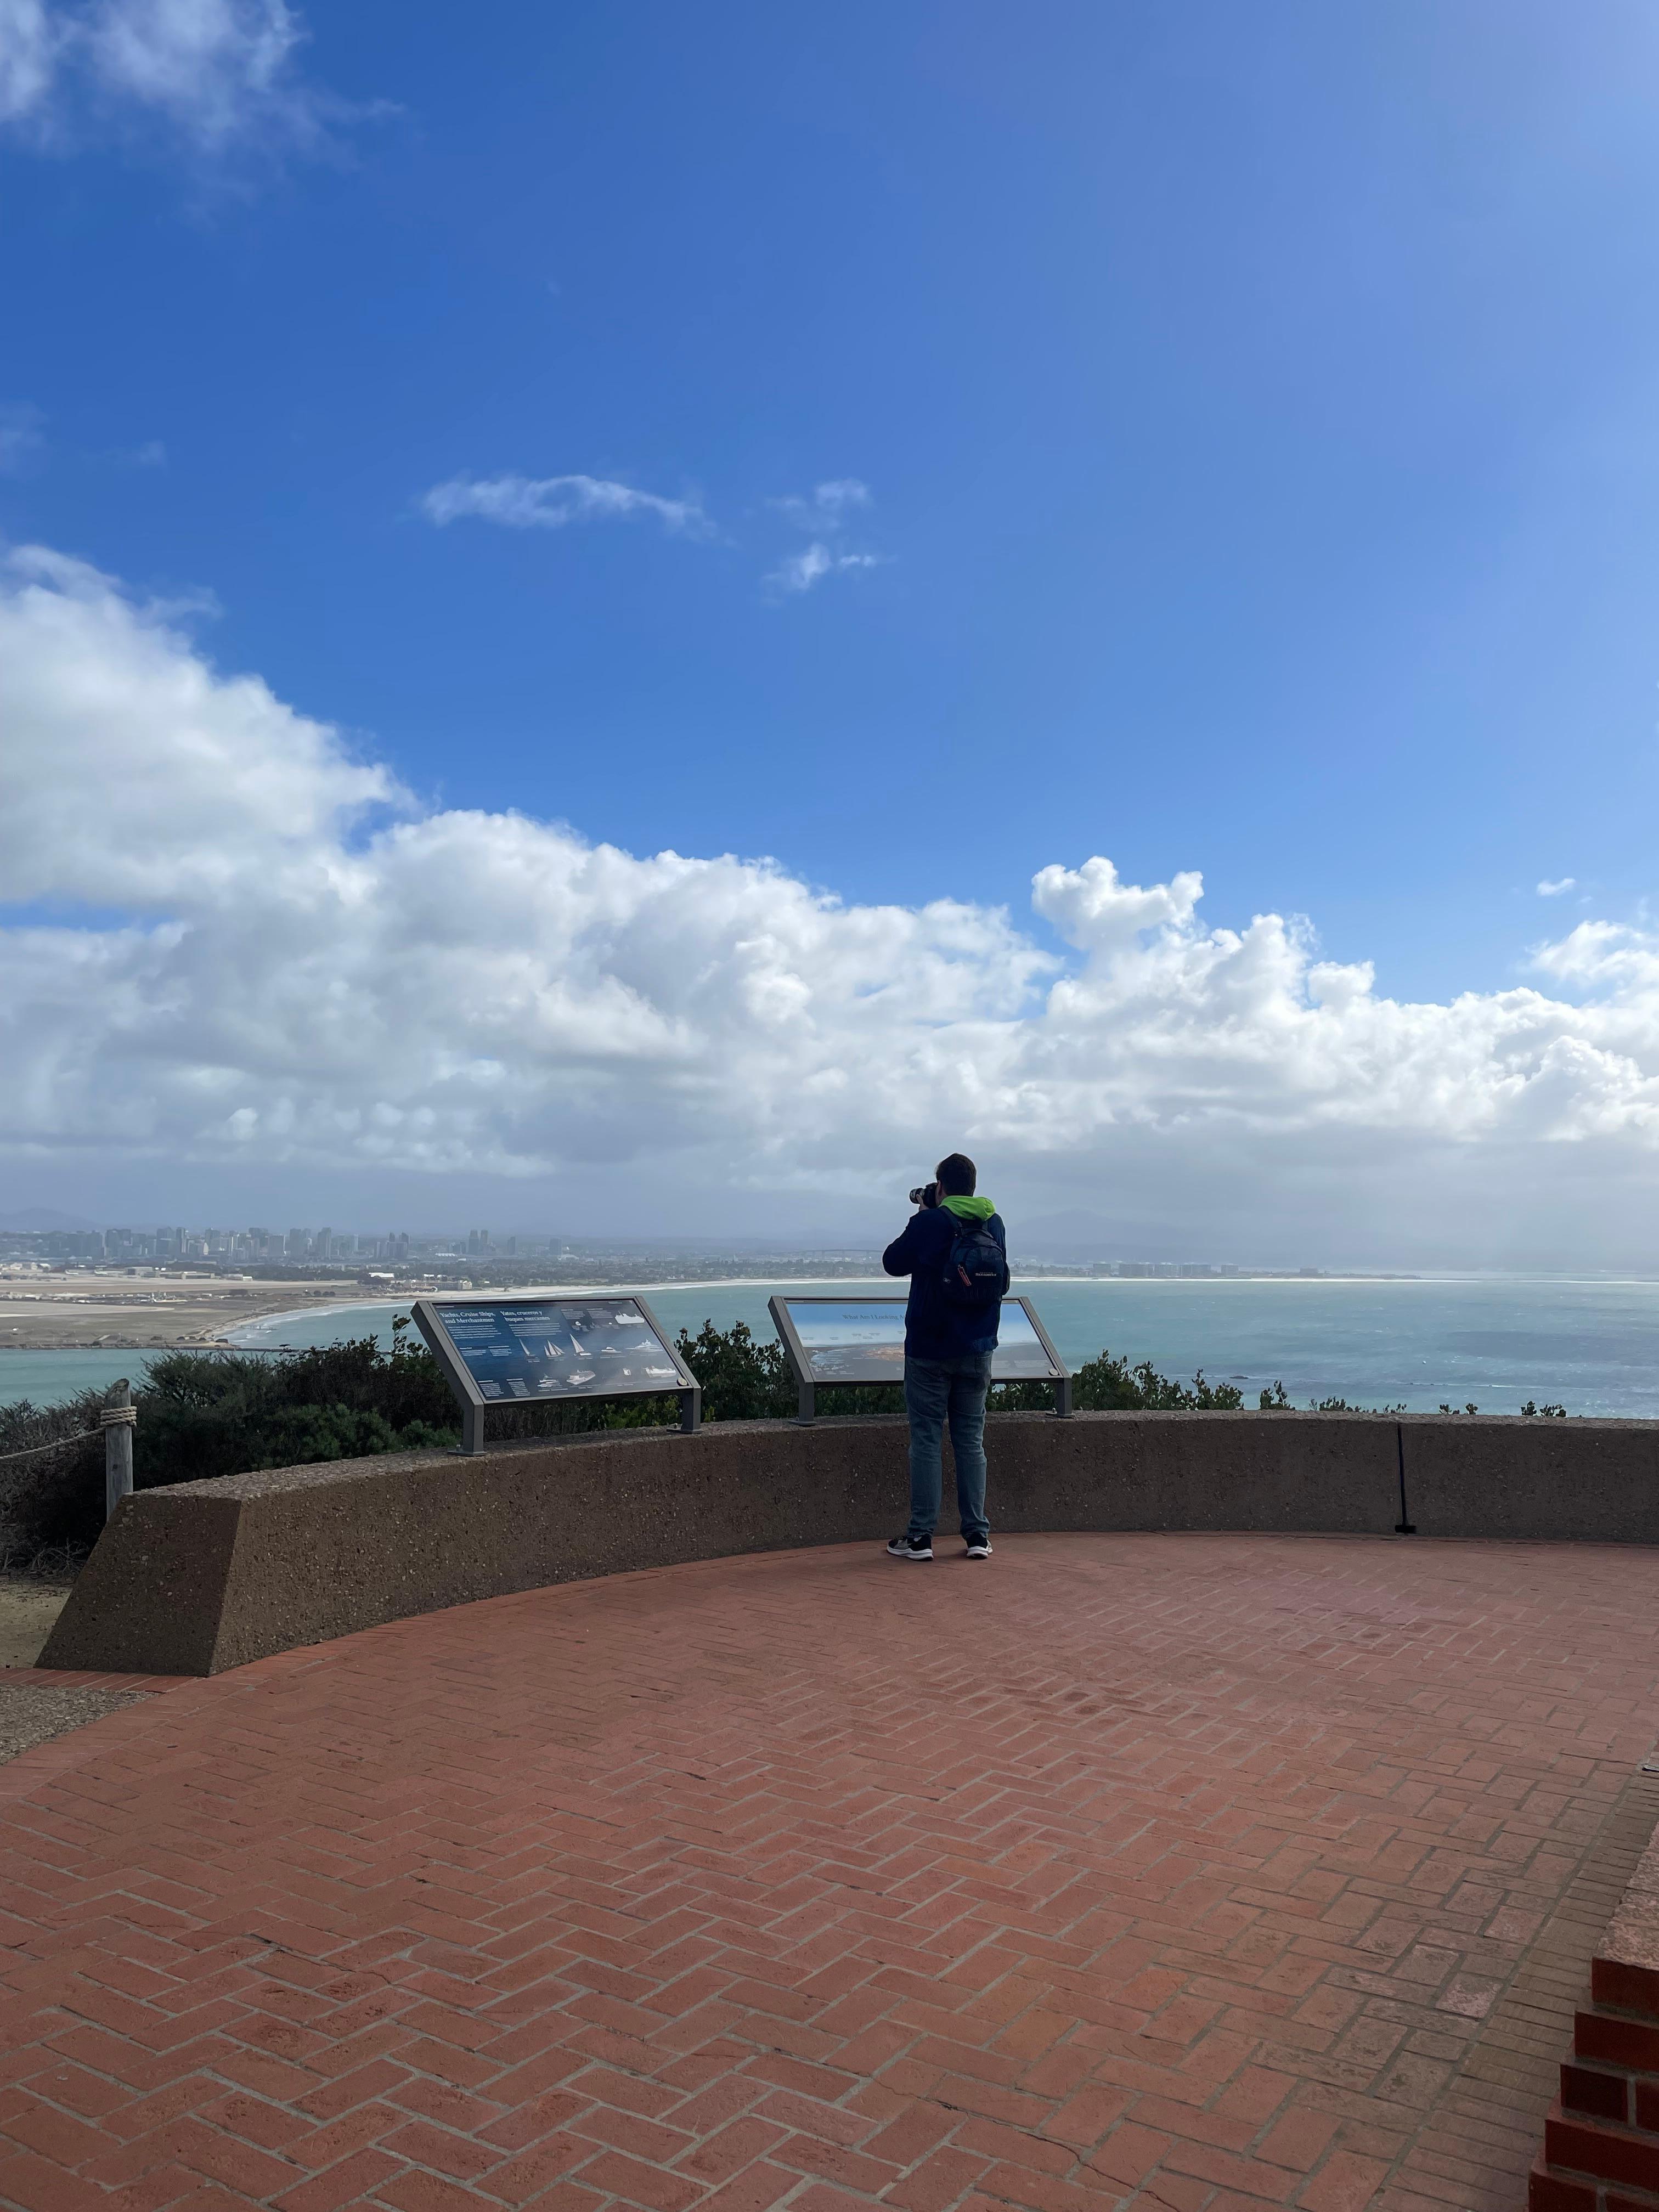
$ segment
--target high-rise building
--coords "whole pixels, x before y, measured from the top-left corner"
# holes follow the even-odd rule
[[[68,1260],[96,1260],[105,1257],[105,1238],[100,1231],[53,1231],[39,1237],[35,1249],[45,1257]]]

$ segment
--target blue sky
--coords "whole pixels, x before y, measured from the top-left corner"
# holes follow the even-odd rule
[[[40,464],[0,487],[0,522],[163,591],[208,586],[223,605],[208,645],[303,708],[366,733],[423,793],[555,815],[632,849],[765,854],[850,897],[1024,899],[1035,868],[1105,849],[1136,879],[1201,866],[1212,917],[1301,909],[1339,957],[1373,957],[1388,988],[1431,993],[1499,983],[1540,927],[1532,884],[1571,874],[1626,909],[1650,890],[1659,502],[1650,419],[1659,363],[1659,29],[1648,9],[1445,4],[1392,7],[844,7],[826,21],[763,6],[311,9],[304,78],[384,115],[335,122],[331,152],[242,145],[207,159],[142,115],[46,155],[15,141],[4,160],[0,395],[43,414]],[[696,541],[639,520],[527,530],[422,521],[416,501],[435,482],[583,473],[702,504],[716,528]],[[761,580],[801,538],[769,503],[850,477],[871,491],[851,540],[884,560],[780,599]],[[166,465],[122,463],[155,441]]]
[[[0,535],[72,555],[162,602],[213,594],[192,633],[215,670],[256,672],[289,707],[331,723],[431,807],[520,811],[636,854],[760,856],[849,902],[1004,905],[1043,948],[1060,941],[1029,902],[1035,872],[1107,854],[1130,884],[1202,871],[1208,925],[1304,914],[1331,960],[1373,963],[1379,992],[1444,1002],[1516,982],[1530,946],[1580,918],[1644,926],[1659,704],[1659,461],[1652,424],[1659,373],[1659,21],[1647,7],[1503,4],[843,6],[822,17],[757,5],[309,9],[307,38],[258,97],[155,96],[90,62],[95,27],[129,15],[154,33],[183,0],[45,9],[68,40],[58,79],[0,131]],[[229,37],[283,27],[278,0],[204,0]],[[490,519],[526,507],[574,512],[557,527]],[[646,495],[625,513],[567,478]],[[817,545],[819,574],[790,589],[787,565]]]

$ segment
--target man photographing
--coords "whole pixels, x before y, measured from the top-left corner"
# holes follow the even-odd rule
[[[891,1557],[930,1562],[942,1495],[942,1439],[948,1419],[954,1457],[960,1524],[969,1559],[984,1559],[991,1552],[985,1504],[987,1470],[983,1439],[986,1400],[1000,1325],[1001,1300],[1009,1285],[1005,1226],[989,1200],[975,1195],[976,1168],[966,1156],[954,1152],[939,1163],[935,1182],[909,1194],[918,1211],[883,1255],[885,1273],[911,1278],[906,1315],[904,1393],[909,1427],[910,1514],[908,1530],[885,1547]]]

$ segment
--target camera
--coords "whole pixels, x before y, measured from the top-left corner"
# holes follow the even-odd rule
[[[911,1189],[909,1195],[910,1203],[924,1209],[936,1208],[940,1201],[940,1194],[937,1181]]]

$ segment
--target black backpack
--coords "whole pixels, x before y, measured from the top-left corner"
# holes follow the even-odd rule
[[[952,1215],[954,1235],[946,1258],[941,1283],[945,1302],[959,1308],[982,1308],[999,1304],[1009,1286],[1010,1276],[1002,1236],[993,1224],[994,1218],[981,1222]]]

